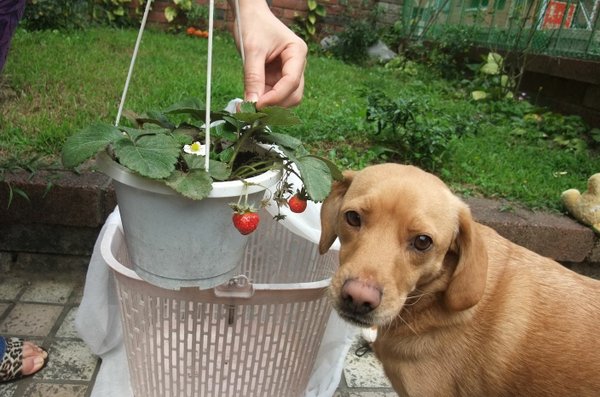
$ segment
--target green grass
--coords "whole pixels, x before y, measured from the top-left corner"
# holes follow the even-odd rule
[[[422,110],[421,117],[427,120],[441,119],[460,128],[460,135],[448,144],[442,167],[434,170],[456,190],[466,194],[503,198],[534,208],[560,210],[560,192],[573,187],[585,191],[587,178],[600,169],[600,157],[588,151],[571,151],[551,145],[549,139],[526,137],[532,135],[537,136],[535,124],[523,124],[522,115],[493,113],[484,105],[467,100],[468,94],[454,83],[440,79],[431,71],[419,65],[410,73],[375,66],[363,67],[348,65],[334,59],[310,54],[308,61],[304,101],[295,111],[304,123],[291,131],[305,141],[314,151],[328,155],[345,168],[359,168],[381,161],[396,161],[399,157],[381,149],[374,136],[374,126],[365,121],[368,93],[378,89],[392,97],[417,100]],[[132,30],[91,29],[83,32],[66,33],[17,31],[3,76],[0,80],[0,169],[26,163],[34,157],[39,161],[35,167],[56,167],[61,147],[67,136],[96,120],[114,122],[137,32]],[[138,112],[163,108],[185,97],[194,96],[204,100],[207,40],[147,31],[144,36],[125,107]],[[214,109],[224,107],[229,99],[241,96],[243,92],[241,62],[231,38],[224,34],[215,37],[212,100]],[[525,138],[514,131],[527,131]]]

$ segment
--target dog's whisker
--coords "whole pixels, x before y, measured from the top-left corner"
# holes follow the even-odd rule
[[[417,336],[419,335],[417,331],[400,315],[398,315],[398,317],[407,327],[415,336]],[[391,323],[390,324],[391,326]]]
[[[417,304],[423,297],[428,296],[433,294],[433,292],[423,292],[423,293],[411,295],[407,297],[407,298],[404,305],[407,306],[413,306]]]

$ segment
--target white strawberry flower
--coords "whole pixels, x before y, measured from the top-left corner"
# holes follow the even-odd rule
[[[201,144],[197,141],[195,142],[194,142],[190,145],[184,145],[183,149],[185,153],[197,155],[201,156],[205,156],[206,154],[206,149],[205,145]]]

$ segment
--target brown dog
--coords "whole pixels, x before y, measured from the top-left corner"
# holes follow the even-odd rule
[[[474,221],[467,206],[436,177],[415,167],[391,164],[368,167],[359,173],[347,173],[343,182],[338,182],[323,204],[321,212],[322,232],[319,251],[326,252],[338,236],[340,240],[340,266],[332,280],[330,293],[334,306],[343,318],[361,326],[378,326],[379,332],[374,349],[395,389],[400,396],[447,397],[455,396],[600,397],[600,281],[578,275],[554,261],[540,256],[501,237],[493,230]]]

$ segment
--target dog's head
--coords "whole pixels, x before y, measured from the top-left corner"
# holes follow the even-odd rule
[[[415,167],[395,164],[384,164],[369,167],[359,172],[346,172],[343,181],[336,183],[329,197],[324,201],[321,212],[322,233],[319,246],[321,253],[326,252],[336,239],[340,239],[340,266],[332,280],[330,292],[334,306],[345,319],[362,326],[385,325],[399,316],[409,299],[415,300],[424,295],[438,295],[447,310],[460,311],[472,307],[480,300],[484,292],[487,269],[487,257],[484,243],[478,234],[468,207],[448,189],[440,179]]]

